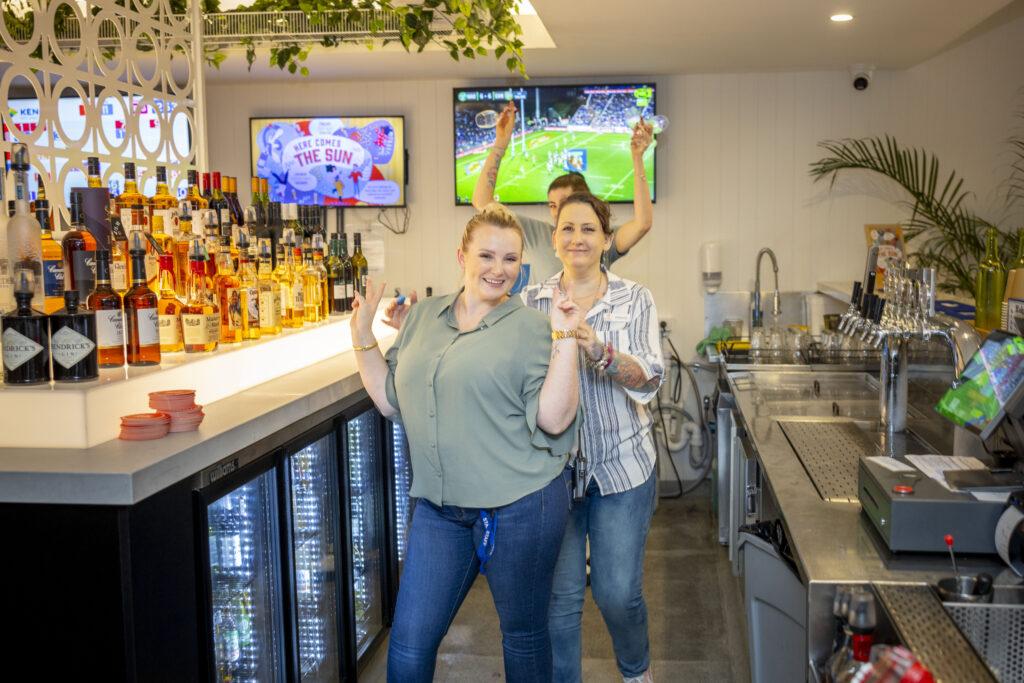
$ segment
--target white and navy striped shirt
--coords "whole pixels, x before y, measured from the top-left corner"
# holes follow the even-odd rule
[[[592,369],[585,361],[585,356],[581,350],[578,355],[578,370],[580,378],[580,403],[583,413],[580,435],[580,446],[587,458],[591,476],[596,479],[602,495],[625,492],[646,482],[654,467],[657,454],[652,432],[653,417],[649,404],[657,392],[657,387],[647,393],[626,389],[598,370]],[[664,378],[664,362],[660,343],[659,322],[652,296],[646,288],[634,282],[623,279],[602,268],[608,279],[607,291],[586,314],[585,318],[603,342],[610,342],[616,352],[629,354],[639,363],[648,378]],[[528,287],[520,294],[527,305],[550,315],[553,292],[561,276],[561,272],[539,284]]]

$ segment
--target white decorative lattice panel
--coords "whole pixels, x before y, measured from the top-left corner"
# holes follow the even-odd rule
[[[5,130],[5,149],[11,140],[28,143],[33,164],[48,198],[64,211],[67,187],[85,185],[86,156],[100,157],[105,183],[116,193],[123,187],[122,162],[135,161],[140,171],[139,184],[152,195],[157,164],[168,166],[171,188],[184,188],[187,168],[195,168],[197,143],[203,132],[197,125],[195,103],[202,81],[201,64],[194,64],[192,14],[172,14],[169,0],[123,0],[125,7],[108,0],[3,0],[4,9],[14,14],[18,21],[0,23],[0,92],[5,104],[0,113]]]

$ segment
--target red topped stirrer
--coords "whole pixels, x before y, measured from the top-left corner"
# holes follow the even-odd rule
[[[955,556],[953,549],[954,537],[950,534],[946,534],[944,539],[949,551],[952,562],[956,584],[958,587],[960,584],[960,579]]]

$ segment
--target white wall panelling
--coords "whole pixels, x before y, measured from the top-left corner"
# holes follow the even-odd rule
[[[946,169],[956,169],[977,194],[975,205],[980,215],[1003,218],[999,184],[1008,174],[1005,140],[1019,120],[1013,114],[1024,106],[1024,18],[1019,18],[905,71],[877,71],[868,90],[854,91],[847,71],[657,76],[658,107],[672,122],[658,144],[658,188],[653,231],[615,270],[650,286],[659,309],[678,321],[674,341],[687,356],[702,335],[703,304],[698,261],[699,242],[710,238],[723,241],[724,290],[753,288],[755,255],[761,246],[771,246],[779,256],[780,286],[789,290],[812,289],[818,281],[852,279],[863,271],[863,223],[898,221],[906,217],[895,190],[877,179],[852,174],[842,178],[831,193],[826,183],[811,184],[807,165],[822,156],[819,140],[892,134],[902,143],[936,152]],[[386,235],[388,283],[406,290],[432,285],[437,294],[457,286],[456,242],[472,210],[453,204],[451,88],[479,84],[462,80],[320,81],[290,78],[277,84],[207,83],[210,165],[242,176],[249,167],[249,116],[405,114],[410,165],[408,198],[413,218],[406,236]],[[346,212],[347,229],[376,220],[376,210],[363,209]],[[529,215],[547,217],[545,207],[524,207]],[[613,208],[618,222],[627,219],[625,206]],[[581,82],[595,79],[565,78],[557,82]],[[1004,227],[1023,223],[1019,215]]]

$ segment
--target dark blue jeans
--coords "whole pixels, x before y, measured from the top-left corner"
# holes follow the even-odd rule
[[[584,500],[574,505],[570,513],[555,573],[550,612],[550,630],[554,653],[554,678],[557,683],[580,683],[582,647],[581,624],[587,579],[586,550],[588,536],[590,543],[590,579],[593,598],[600,610],[611,637],[618,667],[624,678],[641,676],[650,666],[647,610],[642,591],[644,553],[654,505],[655,479],[653,472],[645,483],[626,492],[601,496],[596,480],[591,480]]]
[[[552,680],[552,658],[548,619],[553,573],[568,516],[570,476],[567,470],[544,488],[496,510],[496,525],[493,554],[486,564],[486,576],[500,620],[506,682],[545,683]],[[436,505],[424,499],[417,503],[409,533],[409,543],[389,643],[387,680],[391,683],[428,683],[433,680],[438,648],[478,573],[480,564],[475,551],[484,533],[478,509]]]

